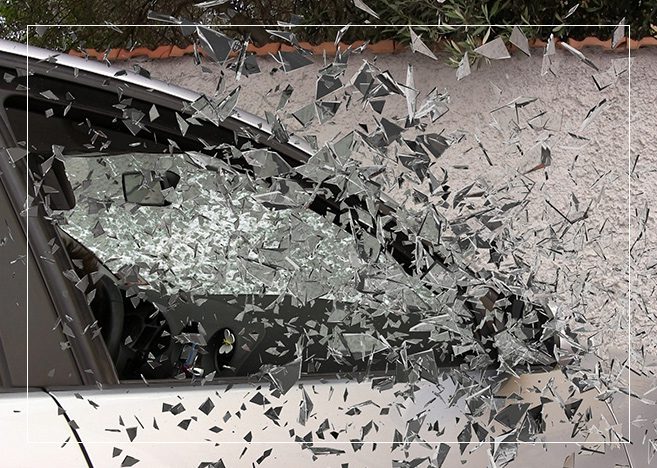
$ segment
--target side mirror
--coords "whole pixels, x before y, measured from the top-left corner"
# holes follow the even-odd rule
[[[166,199],[164,190],[175,188],[180,180],[180,176],[172,171],[167,171],[163,174],[158,174],[153,171],[146,171],[144,172],[131,172],[122,174],[122,181],[124,197],[125,201],[144,206],[166,206],[170,204]]]

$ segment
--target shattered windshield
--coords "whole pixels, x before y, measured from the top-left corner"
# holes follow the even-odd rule
[[[377,240],[368,235],[372,252],[363,252],[348,232],[308,208],[303,202],[308,198],[289,198],[272,209],[270,185],[255,183],[239,172],[209,170],[199,165],[199,156],[178,155],[164,156],[136,153],[107,157],[66,157],[65,164],[78,204],[62,218],[62,229],[89,248],[113,272],[126,275],[126,268],[137,271],[143,286],[149,285],[173,294],[183,291],[193,295],[224,294],[247,294],[290,295],[303,303],[320,298],[391,306],[396,296],[396,307],[403,308],[403,300],[418,304],[424,302],[427,309],[440,310],[437,299],[421,281],[409,275],[377,245]],[[125,174],[132,174],[148,174],[161,174],[172,171],[181,180],[175,188],[165,189],[166,206],[151,206],[147,203],[130,203],[125,196]]]
[[[186,155],[161,156],[146,154],[131,154],[101,158],[67,158],[66,166],[76,193],[77,206],[67,214],[65,230],[89,248],[114,272],[135,266],[145,283],[165,286],[168,295],[183,291],[194,295],[217,294],[291,294],[303,302],[323,297],[346,299],[346,290],[356,271],[365,267],[367,263],[360,259],[348,233],[303,206],[290,206],[275,210],[265,207],[259,200],[269,192],[267,187],[254,185],[244,174],[212,171],[198,166]],[[161,173],[171,171],[180,176],[180,182],[166,194],[167,206],[141,206],[125,201],[121,176],[132,171]]]

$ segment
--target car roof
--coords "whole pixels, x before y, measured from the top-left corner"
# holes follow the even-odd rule
[[[50,61],[54,60],[57,65],[74,69],[149,89],[186,101],[193,102],[204,95],[197,92],[153,78],[147,77],[134,72],[98,61],[37,47],[2,39],[0,39],[0,54],[5,53],[19,56],[36,61]],[[270,124],[265,120],[249,112],[236,108],[230,117],[242,124],[257,128],[269,134],[273,132]],[[297,149],[311,156],[314,152],[306,140],[297,136],[291,135],[287,143]]]
[[[81,70],[88,73],[122,82],[158,92],[171,97],[190,102],[194,101],[203,96],[201,93],[153,78],[144,76],[129,70],[94,60],[12,41],[0,39],[0,64],[4,53],[24,57],[38,62],[53,61],[58,66]],[[251,113],[236,107],[230,117],[240,125],[252,127],[272,136],[272,127],[267,121]],[[291,134],[285,144],[309,157],[316,153],[306,139]],[[395,202],[388,194],[382,193],[378,197],[390,207],[397,207]]]

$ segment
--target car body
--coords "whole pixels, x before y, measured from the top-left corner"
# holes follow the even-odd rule
[[[284,338],[267,338],[267,320],[247,322],[237,318],[246,305],[230,295],[212,294],[182,302],[169,325],[169,335],[185,336],[186,341],[168,345],[166,373],[158,376],[150,356],[127,372],[127,336],[99,338],[93,288],[77,276],[71,241],[50,222],[60,211],[70,211],[79,199],[71,198],[67,183],[75,179],[69,166],[62,170],[56,147],[77,148],[85,170],[102,153],[117,162],[125,152],[163,153],[176,134],[182,152],[204,171],[235,173],[255,169],[227,149],[231,144],[281,156],[289,167],[303,166],[318,152],[294,135],[285,141],[274,138],[272,124],[237,109],[218,122],[200,122],[183,132],[176,117],[204,99],[202,95],[103,64],[4,41],[0,45],[0,65],[4,69],[2,147],[3,217],[6,221],[2,254],[5,311],[0,326],[0,368],[3,386],[0,404],[7,417],[0,418],[0,433],[10,434],[10,450],[2,450],[6,466],[133,466],[232,466],[288,464],[302,467],[328,456],[332,466],[381,466],[393,460],[421,459],[436,465],[447,456],[447,466],[456,466],[461,455],[457,444],[448,452],[441,444],[472,441],[467,414],[480,412],[536,380],[556,378],[556,386],[569,386],[559,373],[540,374],[556,365],[549,351],[540,350],[530,362],[538,373],[515,380],[491,370],[462,366],[464,359],[443,353],[443,361],[428,356],[420,341],[408,345],[410,364],[393,378],[385,360],[374,361],[366,337],[372,328],[344,328],[362,347],[361,359],[349,370],[320,362],[314,374],[288,353],[266,363],[253,361],[254,349]],[[331,190],[307,201],[307,207],[344,229],[377,232],[377,226],[366,215],[369,208],[348,197],[332,198]],[[226,367],[201,357],[198,365],[181,365],[181,356],[197,355],[199,329],[185,329],[185,322],[202,324],[208,335],[223,337],[227,328],[239,336]],[[394,201],[380,194],[379,215],[385,217],[388,254],[410,275],[416,269],[415,248],[397,227]],[[115,290],[121,290],[120,307],[138,304],[163,302],[157,291],[136,293],[140,276],[132,271],[120,278],[117,271],[102,273],[102,265],[90,275],[94,283],[111,276],[112,284],[98,294],[111,304]],[[52,106],[63,111],[62,120],[83,122],[86,114],[105,120],[104,134],[89,125],[85,134],[113,140],[110,150],[85,147],[84,139],[50,117]],[[130,130],[130,122],[116,122],[133,108],[144,114],[155,105],[160,118],[149,121],[147,136]],[[305,320],[311,321],[335,307],[335,302],[312,297]],[[136,187],[126,188],[126,177],[142,177],[136,190],[144,186],[145,172],[132,172],[128,164],[117,173],[126,202]],[[532,440],[534,428],[526,406],[518,423],[521,430],[509,440]],[[294,303],[281,301],[279,315],[286,325],[299,319]],[[313,184],[297,174],[278,182],[312,190]],[[570,423],[554,416],[549,429],[558,436],[567,432]],[[525,328],[539,331],[550,312],[536,305],[539,317]],[[429,332],[413,329],[419,322],[401,322],[397,325],[404,336]],[[522,315],[527,303],[509,296],[509,313]],[[260,296],[253,304],[267,311],[279,293]],[[494,385],[458,400],[485,377]],[[469,454],[471,463],[488,463],[487,449]],[[222,161],[212,162],[202,154],[209,147],[220,152]],[[487,342],[483,329],[470,333],[472,343]],[[157,196],[140,205],[167,209]],[[29,142],[31,163],[19,143],[23,134]],[[437,252],[433,262],[448,271],[451,267]],[[294,349],[297,335],[285,342],[286,349]],[[266,198],[270,208],[282,202],[279,198]],[[230,311],[217,318],[207,318],[216,310]],[[157,307],[142,315],[159,318]],[[499,420],[500,435],[511,429]],[[219,352],[222,340],[208,354]],[[74,99],[62,98],[69,91]],[[314,354],[324,351],[308,347]]]

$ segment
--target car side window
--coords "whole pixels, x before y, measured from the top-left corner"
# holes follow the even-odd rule
[[[82,245],[113,275],[126,294],[126,318],[134,327],[126,326],[122,335],[122,351],[117,365],[125,378],[166,376],[213,372],[223,375],[256,373],[262,365],[286,363],[294,355],[296,343],[305,339],[304,347],[313,349],[322,365],[306,371],[351,369],[352,364],[343,365],[344,356],[366,355],[381,343],[370,338],[376,329],[372,311],[384,307],[399,310],[414,299],[419,309],[439,307],[436,299],[420,284],[408,288],[409,278],[399,265],[378,252],[359,252],[351,235],[305,206],[307,198],[300,189],[279,197],[271,188],[202,154],[157,154],[133,153],[107,156],[70,156],[62,158],[76,199],[75,207],[57,214],[62,230]],[[220,364],[186,369],[178,364],[190,340],[220,344],[214,349],[230,349],[236,340],[249,351]],[[146,366],[130,353],[138,349],[139,353],[153,356]],[[147,329],[136,315],[150,315],[156,321]],[[379,326],[407,328],[411,325],[391,322]],[[354,326],[346,326],[342,319],[351,314]],[[322,327],[327,336],[307,332]],[[373,302],[368,294],[378,291],[378,300]],[[145,342],[157,343],[149,348],[139,348]],[[159,334],[148,332],[159,324]]]
[[[113,119],[104,116],[102,106],[92,106],[91,114],[77,110],[76,87],[69,86],[70,92],[48,90],[61,102],[39,98],[30,107],[30,130],[35,125],[32,166],[43,178],[60,171],[53,181],[58,186],[46,196],[50,219],[55,223],[75,269],[67,273],[89,302],[118,374],[123,379],[191,378],[248,375],[264,371],[269,366],[297,366],[305,372],[333,373],[388,368],[393,347],[408,346],[408,352],[423,351],[422,343],[431,335],[434,349],[449,357],[449,334],[440,330],[454,327],[448,315],[436,318],[441,300],[384,253],[380,241],[354,227],[349,209],[344,214],[346,230],[308,208],[321,188],[300,185],[284,155],[253,139],[209,141],[189,137],[193,131],[200,135],[226,132],[212,123],[189,118],[193,126],[180,126],[181,115],[163,108],[148,116],[129,99],[114,96],[112,108],[122,110]],[[12,101],[9,118],[24,120],[25,109]],[[247,172],[231,163],[240,160],[253,169]],[[156,115],[178,116],[165,125]],[[426,315],[433,317],[431,323],[416,327]],[[383,331],[389,335],[386,343],[376,336]],[[358,189],[359,181],[344,181]],[[361,218],[371,217],[364,206]],[[152,131],[147,118],[159,128]]]

